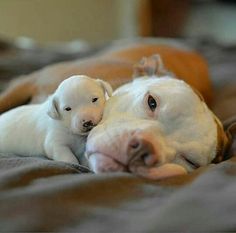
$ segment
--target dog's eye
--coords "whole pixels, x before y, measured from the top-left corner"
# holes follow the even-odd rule
[[[92,99],[92,101],[93,103],[97,101],[99,99],[96,97]]]
[[[66,111],[71,111],[71,107],[67,107],[63,109]]]
[[[150,109],[150,110],[154,112],[157,107],[157,103],[155,99],[150,95],[148,97],[148,105]]]

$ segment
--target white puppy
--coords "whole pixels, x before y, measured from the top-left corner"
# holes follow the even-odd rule
[[[69,78],[62,82],[52,96],[50,96],[43,104],[22,106],[4,113],[0,117],[0,151],[10,154],[14,154],[26,156],[35,156],[43,155],[51,159],[61,161],[72,163],[78,163],[77,159],[84,151],[86,137],[88,133],[94,126],[98,124],[102,117],[107,94],[109,97],[112,93],[111,85],[99,79],[95,80],[86,76],[78,75]]]
[[[102,121],[90,133],[87,140],[86,153],[91,167],[96,173],[114,171],[129,171],[148,178],[157,179],[186,173],[194,169],[208,164],[214,160],[216,161],[222,151],[222,147],[226,144],[227,140],[221,125],[217,119],[208,108],[203,99],[187,84],[183,81],[167,77],[157,78],[156,76],[152,78],[148,77],[139,78],[130,83],[123,86],[116,90],[111,98],[107,101]]]

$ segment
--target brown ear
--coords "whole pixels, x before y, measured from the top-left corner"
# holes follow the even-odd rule
[[[229,153],[229,149],[231,145],[232,140],[231,139],[231,138],[227,132],[227,130],[225,131],[223,126],[222,124],[217,117],[213,114],[215,121],[217,125],[217,152],[216,156],[212,162],[214,163],[218,163],[229,158],[230,157]]]
[[[169,73],[165,68],[162,60],[160,56],[161,55],[156,54],[150,57],[143,57],[140,61],[140,62],[134,65],[133,70],[133,76],[134,78],[144,76],[154,76],[154,75],[159,77],[160,76],[169,75],[173,77],[173,74],[170,75],[170,71]]]
[[[229,158],[235,155],[236,153],[236,116],[234,116],[225,121],[223,125],[224,125],[224,129],[229,140],[229,145],[227,153],[228,153],[228,157],[226,158]]]
[[[191,87],[192,89],[195,93],[200,99],[201,101],[205,102],[205,101],[202,95],[197,89],[192,86]]]

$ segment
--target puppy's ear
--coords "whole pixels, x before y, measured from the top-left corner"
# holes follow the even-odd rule
[[[51,96],[50,98],[49,96],[48,103],[48,109],[47,113],[52,119],[56,119],[56,120],[60,119],[60,115],[59,110],[58,103],[57,99],[53,96]]]
[[[113,90],[110,84],[107,82],[100,79],[96,79],[96,80],[102,87],[105,93],[107,93],[108,96],[111,97],[113,92]]]

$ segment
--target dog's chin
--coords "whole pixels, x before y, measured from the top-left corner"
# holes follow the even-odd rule
[[[72,129],[72,133],[76,135],[84,136],[88,136],[88,135],[92,129],[93,128],[88,128],[90,129]]]
[[[78,132],[77,135],[85,136],[89,136],[88,135],[90,131],[86,132]]]

